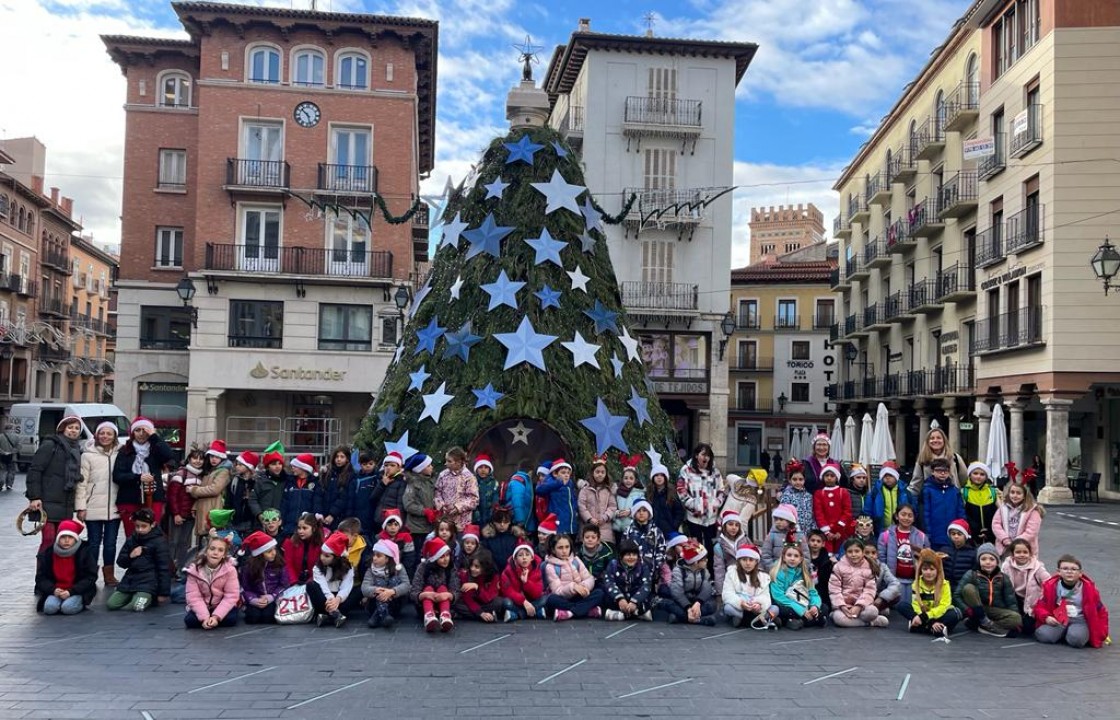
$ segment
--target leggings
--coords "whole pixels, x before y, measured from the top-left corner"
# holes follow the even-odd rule
[[[841,610],[837,609],[832,612],[831,617],[834,624],[838,627],[866,627],[879,616],[878,608],[873,604],[862,609],[856,618],[850,617]]]
[[[193,610],[188,609],[185,615],[184,620],[185,624],[188,629],[202,629],[202,620],[198,618]],[[233,608],[219,623],[218,627],[231,627],[236,625],[238,620],[238,612],[237,608]]]
[[[420,601],[422,610],[425,615],[434,614],[438,611],[439,615],[451,613],[451,600],[434,601],[430,599],[423,599]],[[443,585],[436,587],[429,586],[424,587],[420,594],[429,592],[440,593],[448,593],[447,587]]]
[[[1081,648],[1088,644],[1089,638],[1089,630],[1086,622],[1081,621],[1077,622],[1070,622],[1068,626],[1054,626],[1043,623],[1036,626],[1034,633],[1036,639],[1040,642],[1048,644],[1056,644],[1063,641],[1070,647]]]
[[[250,625],[257,624],[275,624],[276,603],[274,601],[262,608],[252,604],[247,603],[243,605],[245,617],[245,623]]]

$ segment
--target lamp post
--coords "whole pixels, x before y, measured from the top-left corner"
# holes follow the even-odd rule
[[[1106,236],[1104,241],[1090,260],[1090,264],[1097,278],[1102,281],[1106,297],[1110,289],[1119,289],[1120,285],[1111,284],[1112,279],[1120,269],[1120,254]]]
[[[407,285],[402,285],[397,287],[394,296],[394,302],[399,312],[401,331],[403,335],[404,317],[404,311],[411,299],[411,294]]]
[[[788,401],[788,399],[784,391],[778,396],[779,412],[784,413],[785,407]]]
[[[719,327],[724,337],[720,342],[719,349],[719,359],[722,363],[727,345],[737,326],[734,315],[729,311],[722,320]]]
[[[197,329],[198,323],[198,309],[191,304],[196,291],[193,281],[188,276],[184,275],[177,284],[175,290],[182,301],[184,308],[188,309],[190,316],[193,328]]]

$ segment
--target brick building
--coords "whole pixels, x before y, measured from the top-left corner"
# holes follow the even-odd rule
[[[115,342],[115,326],[109,322],[109,311],[112,279],[118,262],[116,257],[97,247],[91,241],[75,235],[71,240],[70,250],[72,273],[69,291],[69,322],[72,357],[67,380],[66,397],[75,402],[113,402],[105,390],[112,377]]]
[[[824,215],[813,203],[807,205],[783,206],[751,209],[750,232],[750,247],[749,266],[757,263],[765,257],[774,258],[824,241]]]
[[[416,249],[426,249],[426,229],[384,222],[375,211],[372,226],[348,213],[310,208],[300,197],[344,207],[369,208],[374,192],[384,198],[391,214],[404,214],[418,193],[419,177],[432,169],[438,25],[431,20],[183,2],[171,4],[190,38],[179,40],[109,35],[102,39],[126,79],[126,126],[115,401],[129,413],[141,413],[192,441],[222,436],[234,447],[258,447],[279,437],[290,449],[320,452],[349,437],[358,426],[392,356],[400,330],[394,288],[410,283]],[[196,294],[182,300],[176,286],[186,291],[188,279]]]

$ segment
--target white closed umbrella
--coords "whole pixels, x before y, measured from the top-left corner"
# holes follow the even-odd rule
[[[800,429],[795,429],[790,434],[790,443],[788,456],[787,460],[798,458],[800,451]]]
[[[830,441],[831,445],[830,453],[831,457],[843,460],[841,457],[844,440],[842,425],[840,419],[836,418],[833,425]]]
[[[801,459],[808,453],[810,440],[807,434],[807,428],[801,428],[797,430],[798,440],[798,450],[796,458]]]
[[[856,438],[857,434],[855,418],[849,414],[845,422],[845,430],[843,438],[843,446],[840,460],[848,463],[855,462],[857,457],[856,444]]]
[[[987,451],[985,462],[992,471],[992,480],[994,481],[998,478],[1003,478],[1007,476],[1006,466],[1009,461],[1007,430],[1002,407],[998,402],[993,408],[992,412]]]
[[[885,404],[879,403],[877,409],[873,432],[871,452],[871,464],[882,466],[886,461],[895,459],[896,455],[890,435],[889,425],[890,421],[890,416]]]
[[[872,441],[874,433],[874,423],[870,413],[865,413],[862,420],[862,424],[860,436],[860,442],[858,452],[858,462],[865,467],[870,468],[871,464]]]

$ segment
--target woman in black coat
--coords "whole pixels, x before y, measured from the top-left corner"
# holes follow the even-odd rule
[[[59,523],[72,518],[75,511],[76,488],[81,479],[80,468],[81,449],[78,439],[81,433],[81,420],[75,416],[65,416],[56,427],[57,435],[44,438],[33,458],[27,474],[25,495],[29,502],[29,510],[45,513],[48,521],[42,528],[39,553],[53,546]]]
[[[121,449],[113,469],[113,482],[118,485],[117,506],[127,536],[132,536],[134,528],[131,518],[134,512],[144,506],[150,507],[153,512],[156,526],[160,523],[166,498],[165,489],[162,479],[163,468],[172,460],[173,452],[170,447],[160,436],[156,435],[153,423],[146,418],[138,417],[131,424],[129,439]]]

